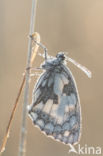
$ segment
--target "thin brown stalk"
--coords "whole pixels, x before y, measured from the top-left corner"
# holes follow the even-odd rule
[[[5,136],[4,136],[0,151],[0,156],[2,153],[5,149],[5,148],[7,141],[9,135],[12,122],[17,108],[19,99],[20,99],[20,95],[21,95],[23,87],[24,87],[25,81],[25,73],[23,76],[22,84],[21,82],[20,88],[18,92],[17,97],[14,104],[11,114],[8,124],[6,130]],[[36,43],[32,51],[32,56],[30,61],[31,67],[36,56],[38,50],[38,46],[39,47]],[[32,33],[32,36],[39,44],[40,40],[40,36],[36,31],[33,35]]]
[[[15,114],[18,103],[22,90],[25,82],[25,76],[24,74],[23,78],[19,91],[17,95],[17,97],[15,101],[14,106],[12,110],[10,118],[7,126],[5,135],[3,139],[2,145],[0,150],[0,154],[5,150],[6,142],[7,144],[7,139],[8,139],[11,126],[11,125],[14,115]]]
[[[10,116],[6,130],[5,135],[3,139],[3,140],[0,151],[0,156],[5,149],[5,145],[6,147],[7,140],[9,136],[10,131],[12,122],[17,108],[20,97],[25,83],[25,73],[23,76],[23,79],[18,92],[16,99],[14,103],[14,105]],[[31,67],[36,56],[38,50],[38,46],[37,43],[34,47],[32,52],[31,65]],[[40,37],[39,33],[35,32],[32,36],[39,44],[40,41]]]

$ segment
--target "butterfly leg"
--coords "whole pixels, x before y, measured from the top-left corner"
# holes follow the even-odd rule
[[[47,48],[41,43],[38,43],[36,40],[35,43],[39,45],[44,51],[44,55],[45,61],[47,60],[48,52]]]
[[[37,68],[31,68],[31,71],[34,71],[34,73],[32,73],[31,72],[30,77],[38,76],[42,75],[41,74],[40,70],[44,70],[43,69],[39,67]]]
[[[32,71],[34,71],[34,73],[30,73],[30,77],[39,76],[42,74],[40,73],[39,73],[41,69],[42,71],[43,69],[39,67],[35,68],[30,67],[28,68]],[[25,73],[22,74],[25,75]],[[28,70],[27,68],[26,70]],[[38,70],[39,72],[37,72]]]
[[[44,55],[45,61],[47,60],[48,52],[47,48],[41,43],[39,43],[35,40],[34,39],[32,35],[29,36],[33,39],[31,40],[35,42],[33,43],[35,43],[41,47],[44,51]]]

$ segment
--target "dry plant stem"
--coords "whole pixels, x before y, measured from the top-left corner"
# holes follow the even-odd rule
[[[23,76],[22,84],[21,82],[20,88],[17,95],[13,108],[11,114],[8,124],[6,130],[5,136],[4,136],[0,151],[0,154],[3,154],[1,153],[5,150],[6,142],[7,144],[7,139],[8,139],[11,126],[11,124],[13,120],[13,118],[15,114],[18,104],[18,102],[20,98],[20,96],[22,92],[23,86],[24,88],[25,80],[25,73]],[[31,64],[31,66],[36,56],[38,49],[38,45],[36,44],[32,52]],[[39,42],[40,42],[40,35],[36,32],[32,35],[33,39],[34,37],[36,41]]]
[[[24,98],[23,111],[22,116],[22,120],[21,131],[20,142],[19,147],[19,151],[18,156],[24,156],[26,151],[25,145],[26,143],[26,135],[27,119],[27,110],[29,90],[29,86],[30,72],[31,61],[32,51],[32,39],[33,38],[29,37],[28,48],[28,54],[27,63],[26,70],[27,68],[25,78],[25,83]],[[31,18],[30,31],[29,35],[31,36],[33,34],[34,30],[35,19],[36,7],[36,0],[32,0],[32,7]]]
[[[20,138],[19,151],[18,156],[24,156],[26,151],[24,150],[26,150],[25,146],[26,142],[26,135],[27,119],[27,110],[29,90],[29,86],[30,72],[31,61],[32,51],[32,39],[33,38],[29,37],[28,48],[28,54],[26,70],[25,80],[25,84],[24,97],[24,102],[23,107],[22,118],[21,133]],[[31,16],[30,31],[29,35],[31,36],[34,32],[35,19],[36,9],[36,0],[32,0],[32,7]]]
[[[1,153],[5,150],[6,142],[7,144],[7,139],[8,139],[11,126],[11,124],[13,120],[14,114],[15,116],[16,109],[18,105],[18,102],[20,98],[20,96],[22,92],[23,87],[25,83],[25,73],[23,76],[22,84],[21,82],[20,88],[18,92],[17,97],[14,104],[11,114],[8,124],[6,130],[5,136],[4,136],[0,151],[0,154],[3,154]],[[36,56],[38,49],[38,45],[36,44],[32,52],[31,64],[31,66]],[[40,35],[36,32],[32,35],[33,37],[33,39],[34,37],[36,41],[39,42],[40,42]]]
[[[12,121],[15,114],[19,99],[20,99],[20,96],[22,92],[23,87],[25,83],[25,75],[24,73],[23,78],[19,91],[17,95],[17,97],[15,101],[14,106],[12,110],[11,115],[9,120],[8,125],[6,129],[6,132],[4,137],[3,140],[0,151],[0,156],[2,153],[5,149],[5,148],[9,134],[11,126]],[[39,46],[36,44],[32,52],[32,57],[30,62],[31,66],[36,56],[38,49]],[[40,42],[40,35],[36,32],[32,35],[33,39],[34,37],[36,41],[39,42]]]
[[[10,117],[6,131],[3,141],[0,151],[0,155],[5,149],[6,143],[7,143],[7,139],[8,139],[11,126],[11,125],[13,118],[14,114],[15,114],[18,102],[23,88],[25,81],[25,76],[24,74],[23,78],[19,91],[17,95],[16,101],[15,101],[13,109]]]
[[[21,132],[20,142],[19,149],[19,155],[17,156],[23,156],[25,152],[25,148],[26,138],[25,140],[26,136],[26,122],[27,112],[28,98],[28,92],[27,91],[29,90],[29,82],[30,72],[30,68],[29,67],[31,67],[34,60],[36,56],[39,46],[37,45],[35,45],[35,47],[33,51],[32,58],[31,57],[29,66],[27,66],[27,71],[26,69],[27,72],[26,73],[28,77],[27,76],[28,84],[26,87],[25,85],[24,100],[24,106],[26,107],[22,107],[26,109],[25,110],[23,109],[22,121]],[[40,42],[40,37],[38,33],[35,33],[31,36],[34,38],[39,42]],[[32,50],[32,43],[30,47]],[[32,38],[30,36],[30,38],[32,42]]]

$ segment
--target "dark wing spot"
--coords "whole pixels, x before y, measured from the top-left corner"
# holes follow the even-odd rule
[[[76,93],[76,90],[74,84],[70,78],[69,79],[69,83],[65,85],[64,84],[63,93],[65,93],[66,95],[70,95],[72,93]]]
[[[49,100],[47,99],[52,99],[53,101],[53,103],[58,104],[58,97],[53,91],[54,83],[50,84],[52,85],[48,87],[48,82],[50,77],[54,77],[54,72],[50,73],[49,72],[49,77],[47,77],[47,81],[46,82],[44,86],[42,85],[42,81],[40,85],[39,83],[39,87],[36,89],[40,89],[41,94],[40,94],[34,104],[35,105],[36,105],[41,102],[45,103],[44,104]],[[46,76],[45,76],[43,80],[45,80],[46,78]]]
[[[50,99],[53,99],[53,104],[58,104],[58,96],[52,92],[52,96],[51,94]]]

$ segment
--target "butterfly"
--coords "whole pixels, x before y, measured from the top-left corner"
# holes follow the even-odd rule
[[[44,71],[40,76],[35,86],[34,87],[32,97],[32,102],[28,107],[28,112],[29,116],[36,127],[37,127],[45,134],[49,137],[50,137],[65,144],[75,145],[79,142],[81,134],[82,123],[81,110],[80,101],[76,83],[74,78],[70,70],[65,63],[65,60],[69,60],[80,68],[90,77],[91,77],[91,72],[87,70],[88,69],[84,67],[77,63],[73,60],[69,58],[66,57],[63,52],[59,52],[55,57],[48,58],[47,55],[47,49],[45,47],[45,61],[41,66]]]

